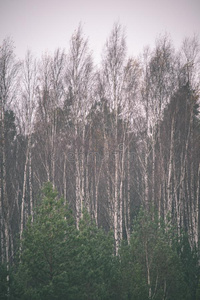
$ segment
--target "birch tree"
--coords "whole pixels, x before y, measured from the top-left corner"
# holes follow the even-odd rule
[[[29,50],[26,55],[25,60],[23,64],[22,75],[22,85],[21,90],[22,88],[21,102],[19,106],[21,106],[21,119],[23,123],[22,125],[24,129],[24,135],[27,139],[27,143],[25,152],[25,162],[23,176],[22,198],[21,203],[20,226],[20,239],[22,239],[23,230],[28,212],[29,212],[33,222],[33,202],[32,173],[32,140],[34,120],[35,116],[36,104],[36,99],[37,77],[37,64]],[[27,191],[27,186],[29,187],[29,191]],[[29,204],[28,201],[28,193],[29,195]]]
[[[124,68],[126,52],[126,46],[124,34],[122,28],[119,24],[115,24],[111,33],[111,34],[106,43],[103,61],[103,72],[107,82],[106,87],[106,95],[109,102],[110,109],[113,110],[114,116],[113,132],[114,142],[114,153],[113,151],[114,157],[113,192],[112,196],[111,201],[113,201],[112,208],[113,206],[113,225],[116,247],[116,253],[118,253],[119,243],[120,239],[122,235],[122,211],[121,206],[122,204],[119,200],[119,181],[120,177],[119,172],[119,137],[118,139],[119,131],[118,133],[119,127],[118,120],[122,102],[122,91],[124,79]]]
[[[160,132],[160,122],[161,122],[164,110],[168,103],[171,96],[177,87],[177,82],[174,68],[175,60],[174,50],[168,38],[165,36],[157,40],[155,49],[151,52],[149,50],[144,53],[143,68],[143,82],[141,92],[145,115],[146,125],[146,137],[144,167],[145,178],[144,183],[145,189],[144,202],[147,203],[147,200],[157,206],[160,216],[161,214],[161,207],[165,206],[168,200],[165,197],[165,174],[162,144]],[[156,170],[156,151],[156,147],[159,147],[160,174],[162,177],[161,185],[155,182]],[[151,173],[151,179],[149,182],[149,176]],[[163,197],[163,203],[160,202]]]
[[[82,216],[84,205],[85,207],[85,151],[84,147],[85,141],[85,133],[86,117],[90,106],[91,98],[90,100],[92,77],[92,71],[93,67],[92,58],[88,48],[88,41],[84,38],[81,24],[72,36],[70,43],[70,49],[67,60],[66,77],[65,75],[67,87],[71,89],[72,103],[71,116],[74,127],[74,148],[75,158],[74,156],[75,164],[75,191],[76,213],[76,221],[77,227],[79,227],[79,223]]]

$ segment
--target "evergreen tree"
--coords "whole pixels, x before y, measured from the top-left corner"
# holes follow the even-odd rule
[[[22,252],[20,255],[20,261],[19,270],[17,275],[19,284],[20,284],[23,290],[23,295],[22,299],[68,299],[69,287],[70,265],[70,261],[73,250],[72,240],[75,233],[75,228],[72,216],[63,199],[58,199],[57,192],[53,189],[51,184],[47,183],[43,190],[43,199],[36,212],[34,223],[29,222],[26,229],[22,243]]]
[[[102,229],[98,229],[96,225],[87,213],[85,213],[80,223],[80,226],[76,240],[76,254],[74,258],[71,277],[73,277],[75,290],[74,297],[71,299],[119,299],[114,287],[116,283],[115,273],[117,261],[113,254],[114,252],[114,237],[110,234],[106,234]]]
[[[17,285],[15,289],[23,291],[18,294],[19,299],[68,299],[72,300],[81,299],[118,299],[114,288],[113,287],[117,285],[114,273],[117,261],[114,256],[114,241],[112,235],[105,233],[102,229],[98,229],[91,219],[89,215],[85,214],[80,224],[80,229],[76,231],[75,222],[68,208],[64,203],[64,199],[58,199],[57,192],[53,189],[51,184],[47,183],[43,190],[43,198],[36,211],[33,223],[30,220],[24,233],[22,244],[22,251],[20,254],[20,260],[16,278]]]

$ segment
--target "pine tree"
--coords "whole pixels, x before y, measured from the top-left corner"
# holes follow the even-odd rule
[[[75,232],[75,228],[72,216],[66,205],[64,205],[64,199],[58,199],[57,192],[53,189],[51,184],[47,183],[43,190],[43,198],[35,214],[35,219],[32,224],[30,220],[25,231],[22,243],[22,252],[20,255],[20,262],[18,274],[19,283],[23,290],[23,295],[24,299],[61,299],[69,294],[69,284],[70,268],[67,267],[70,265],[70,256],[73,251],[72,239]]]

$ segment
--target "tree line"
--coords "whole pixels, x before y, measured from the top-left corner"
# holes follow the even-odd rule
[[[25,300],[68,299],[72,300],[81,299],[117,299],[122,300],[139,299],[173,299],[188,300],[199,299],[200,293],[198,258],[198,253],[190,247],[187,236],[183,234],[179,237],[171,224],[166,225],[163,219],[159,219],[158,213],[152,208],[148,213],[144,208],[140,210],[133,224],[129,245],[126,240],[119,246],[118,256],[114,255],[115,243],[114,234],[97,227],[94,221],[85,209],[79,224],[79,229],[76,228],[75,218],[64,198],[59,198],[51,183],[47,183],[42,190],[41,200],[35,211],[35,217],[33,223],[30,215],[21,243],[21,248],[15,258],[15,265],[7,271],[5,264],[0,272],[1,284],[0,295],[2,299]]]
[[[174,232],[181,241],[183,232],[187,233],[188,247],[193,251],[198,248],[199,240],[200,158],[199,85],[199,43],[196,37],[184,39],[180,50],[175,50],[168,36],[158,38],[153,49],[146,47],[138,58],[127,57],[125,36],[122,26],[116,23],[104,46],[100,68],[95,67],[89,45],[80,25],[71,37],[69,51],[57,49],[52,56],[46,53],[37,61],[29,50],[24,60],[19,62],[15,57],[13,43],[8,37],[3,41],[0,48],[0,193],[0,223],[1,245],[0,254],[2,264],[9,266],[14,264],[17,251],[22,252],[23,236],[29,217],[33,225],[38,215],[34,212],[40,202],[40,193],[45,182],[51,182],[53,187],[69,206],[72,211],[76,229],[80,231],[85,212],[94,220],[97,228],[102,228],[107,232],[112,231],[114,236],[114,252],[118,258],[123,240],[131,247],[133,233],[133,220],[138,216],[142,206],[146,217],[151,216],[152,223],[157,218],[174,227]],[[151,282],[151,262],[147,263],[148,251],[146,252],[146,271],[149,299],[155,298]],[[134,270],[142,276],[142,270]],[[151,214],[152,206],[157,213]],[[161,231],[161,225],[159,220],[158,227]]]

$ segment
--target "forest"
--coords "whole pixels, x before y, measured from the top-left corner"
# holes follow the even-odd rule
[[[147,45],[138,57],[128,57],[125,34],[122,24],[115,23],[103,49],[101,63],[96,66],[81,24],[72,35],[68,50],[57,48],[53,54],[45,53],[38,59],[28,50],[23,61],[16,58],[14,43],[8,36],[0,44],[0,270],[0,299],[51,300],[55,299],[86,300],[132,299],[137,300],[200,300],[199,228],[200,174],[200,45],[197,36],[184,38],[180,49],[175,49],[168,34],[158,36],[152,49]]]

